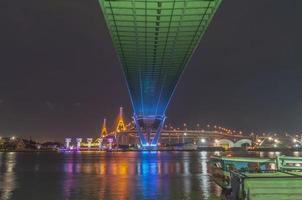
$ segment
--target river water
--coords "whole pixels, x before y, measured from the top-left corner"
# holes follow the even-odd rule
[[[208,165],[209,157],[215,153],[207,152],[182,152],[106,152],[56,153],[0,153],[0,200],[14,199],[21,200],[90,200],[153,200],[157,199],[170,200],[210,200],[219,199],[221,191],[219,187],[212,182],[209,172]],[[261,153],[255,156],[266,157],[274,157],[276,153],[271,152],[269,153]],[[302,156],[297,151],[295,156]]]

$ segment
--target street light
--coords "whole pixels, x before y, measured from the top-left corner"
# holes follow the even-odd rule
[[[185,132],[182,137],[182,142],[185,143],[185,138],[187,135],[187,133]]]
[[[201,139],[200,140],[201,143],[205,143],[207,141],[203,138]]]
[[[294,138],[293,139],[293,143],[297,143],[302,144],[302,141],[301,143],[298,139]]]

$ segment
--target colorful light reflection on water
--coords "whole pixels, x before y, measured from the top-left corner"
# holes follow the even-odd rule
[[[89,200],[116,200],[137,199],[141,200],[145,199],[149,200],[156,199],[201,199],[206,200],[219,199],[220,191],[219,187],[212,182],[208,172],[208,158],[214,153],[202,152],[111,152],[91,153],[87,152],[79,153],[70,153],[0,153],[0,199],[9,200],[7,199],[54,200],[82,199]],[[295,156],[301,156],[301,153],[295,151]]]
[[[131,152],[123,153],[116,152],[114,153],[99,153],[65,154],[68,160],[64,164],[64,173],[65,171],[64,186],[65,198],[70,199],[85,195],[85,198],[98,199],[210,199],[212,192],[214,197],[219,195],[219,189],[210,180],[207,170],[207,164],[208,156],[206,152]],[[81,162],[80,169],[77,165]]]

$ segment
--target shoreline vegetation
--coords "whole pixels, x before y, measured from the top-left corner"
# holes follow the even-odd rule
[[[56,151],[59,149],[64,147],[63,144],[62,144],[58,142],[45,142],[41,143],[34,141],[30,139],[29,140],[20,138],[12,137],[1,137],[0,140],[0,152],[41,152],[48,151],[46,152],[52,151]]]

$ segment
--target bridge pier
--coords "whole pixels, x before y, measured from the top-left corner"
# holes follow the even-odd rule
[[[103,137],[100,137],[99,142],[99,150],[102,150],[103,149],[102,145],[103,141]]]
[[[133,117],[135,124],[136,130],[137,130],[140,141],[140,143],[142,147],[142,149],[148,149],[146,150],[153,149],[157,149],[158,141],[160,137],[161,131],[164,124],[164,122],[166,118],[165,116],[155,116],[141,117],[135,116]],[[151,135],[154,129],[155,135],[151,139]]]

